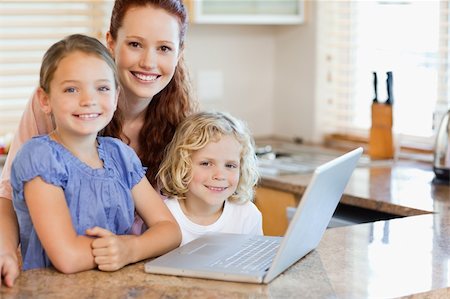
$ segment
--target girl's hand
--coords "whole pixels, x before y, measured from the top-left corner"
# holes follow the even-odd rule
[[[100,227],[94,227],[86,230],[86,235],[97,238],[92,243],[92,253],[94,257],[94,262],[98,265],[98,269],[104,271],[114,271],[123,267],[129,263],[129,252],[126,240],[133,236],[121,235],[119,236],[114,234],[108,230]]]

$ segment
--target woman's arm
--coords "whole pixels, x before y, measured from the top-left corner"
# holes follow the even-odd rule
[[[12,287],[16,278],[18,277],[19,273],[18,258],[17,254],[19,238],[17,218],[13,208],[12,201],[6,198],[0,198],[0,245],[1,243],[0,252],[0,277],[1,275],[0,287],[3,281],[7,287]]]
[[[70,213],[65,198],[63,190],[59,187],[47,183],[38,176],[25,184],[24,191],[25,198],[30,214],[32,222],[40,241],[53,265],[55,268],[64,273],[73,273],[95,268],[96,266],[91,250],[92,238],[77,235],[72,223]]]
[[[114,271],[128,264],[137,262],[152,257],[158,256],[167,252],[179,246],[181,239],[181,232],[176,221],[164,203],[150,184],[146,177],[143,178],[132,190],[133,198],[135,202],[135,206],[138,213],[149,228],[143,234],[139,236],[132,235],[120,236],[115,235],[108,231],[97,227],[87,231],[88,235],[97,237],[92,244],[94,257],[99,269],[105,271]]]
[[[0,198],[3,197],[12,200],[12,189],[10,184],[11,164],[22,145],[34,136],[46,134],[50,133],[54,128],[51,117],[47,115],[40,109],[38,97],[36,92],[34,92],[30,100],[28,101],[17,129],[14,135],[5,163],[1,172],[0,183]]]
[[[12,189],[10,183],[11,164],[19,148],[28,140],[34,136],[47,133],[52,130],[52,123],[51,118],[43,113],[39,108],[39,102],[34,92],[27,104],[9,150],[9,152],[1,173],[0,182],[0,260],[1,280],[8,286],[12,286],[19,273],[19,268],[17,252],[19,240],[18,233],[19,229],[16,215],[12,203]]]

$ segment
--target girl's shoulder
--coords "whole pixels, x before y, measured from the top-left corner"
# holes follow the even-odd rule
[[[181,211],[181,208],[177,198],[172,197],[170,198],[166,196],[162,195],[160,195],[163,200],[163,201],[166,205],[171,211],[174,210]]]
[[[117,150],[128,152],[133,152],[134,154],[134,150],[128,145],[118,138],[107,136],[98,136],[97,139],[99,143],[104,145],[109,148],[113,148]]]
[[[105,151],[108,155],[115,156],[123,156],[133,158],[131,159],[137,158],[137,156],[134,150],[129,146],[119,139],[117,138],[106,136],[99,136],[97,139],[100,145],[101,150]]]
[[[121,140],[118,138],[107,136],[98,136],[97,138],[98,142],[109,146],[114,146],[120,148],[131,148]]]
[[[104,161],[104,167],[116,169],[119,177],[126,179],[130,188],[136,185],[145,175],[146,169],[137,155],[132,148],[124,143],[119,139],[111,137],[101,136],[103,137],[98,137],[99,148],[98,149],[100,158]]]
[[[68,167],[67,161],[71,159],[67,156],[65,156],[68,152],[63,150],[63,147],[46,135],[44,136],[36,136],[26,142],[20,149],[12,162],[11,179],[12,184],[16,181],[16,186],[37,176],[41,176],[46,181],[53,184],[59,184],[67,179]]]
[[[52,141],[48,135],[38,135],[40,136],[35,136],[30,139],[24,143],[17,153],[16,157],[22,155],[32,155],[41,159],[46,156],[47,156],[59,151],[55,151],[58,145],[56,142]]]

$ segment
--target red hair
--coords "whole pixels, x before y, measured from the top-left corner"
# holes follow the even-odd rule
[[[196,110],[196,103],[191,96],[191,89],[187,71],[184,62],[183,53],[182,51],[173,77],[166,87],[153,97],[146,109],[144,123],[139,133],[138,141],[139,143],[139,152],[137,153],[144,166],[149,167],[146,176],[155,188],[156,186],[156,176],[163,158],[164,151],[167,145],[172,139],[178,124],[191,113]],[[117,32],[122,25],[123,19],[126,13],[130,8],[150,5],[164,10],[178,19],[180,26],[180,49],[183,50],[184,38],[187,27],[187,12],[181,0],[116,0],[113,8],[110,25],[110,33],[113,39],[117,39]],[[129,139],[122,133],[122,115],[121,110],[117,109],[112,121],[103,131],[103,135],[111,136],[123,139],[129,145]]]

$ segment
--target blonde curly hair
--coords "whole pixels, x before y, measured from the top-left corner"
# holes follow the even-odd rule
[[[200,112],[189,116],[179,124],[172,140],[167,147],[165,153],[164,158],[159,171],[157,175],[162,194],[171,198],[175,197],[181,199],[186,199],[185,195],[188,191],[188,185],[192,179],[192,161],[191,157],[192,153],[203,148],[210,142],[217,142],[223,136],[234,136],[241,145],[240,170],[240,175],[238,185],[235,192],[228,200],[238,203],[244,203],[253,199],[254,193],[254,188],[259,178],[257,163],[254,147],[254,141],[247,126],[241,121],[226,113],[220,112]]]

